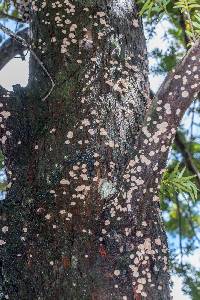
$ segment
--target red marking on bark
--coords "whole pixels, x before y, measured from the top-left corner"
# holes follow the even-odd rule
[[[100,256],[104,257],[107,256],[107,253],[104,246],[101,244],[100,245],[99,250]]]
[[[141,294],[139,294],[136,292],[136,288],[133,288],[134,300],[139,300],[143,299],[141,298]]]
[[[32,260],[29,258],[27,262],[28,268],[32,268]]]
[[[70,264],[70,259],[68,257],[64,256],[62,257],[62,261],[64,269],[65,269],[69,268],[71,263]]]

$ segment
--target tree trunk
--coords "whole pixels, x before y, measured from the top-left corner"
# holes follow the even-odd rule
[[[140,143],[135,144],[147,111],[150,104],[146,48],[142,25],[134,0],[100,0],[96,1],[84,0],[55,2],[49,1],[32,4],[31,25],[33,47],[30,63],[30,76],[27,88],[14,87],[14,92],[2,98],[1,114],[3,121],[1,136],[9,188],[6,198],[1,204],[2,244],[1,261],[2,299],[21,300],[49,299],[70,300],[126,300],[136,299],[161,300],[170,299],[167,266],[167,242],[160,215],[157,195],[162,172],[166,159],[166,154],[159,165],[143,156],[144,165],[138,163],[141,152]],[[45,99],[51,84],[50,78],[44,68],[46,68],[56,85],[52,93]]]

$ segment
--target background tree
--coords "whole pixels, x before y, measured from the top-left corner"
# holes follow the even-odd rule
[[[15,10],[10,1],[2,1],[2,16],[30,23],[30,33],[26,28],[15,34],[2,25],[1,29],[11,37],[1,45],[2,66],[17,53],[23,57],[23,50],[28,49],[31,53],[29,82],[27,87],[14,86],[14,92],[8,92],[1,88],[1,138],[7,178],[7,192],[5,200],[1,202],[2,214],[1,267],[2,299],[119,299],[170,299],[169,288],[167,242],[161,219],[158,194],[160,190],[165,209],[169,201],[174,201],[177,213],[175,217],[179,222],[173,229],[183,234],[182,225],[180,230],[180,215],[182,208],[177,194],[183,191],[197,199],[196,190],[191,177],[184,178],[184,172],[177,173],[178,169],[166,174],[160,189],[161,178],[166,164],[168,152],[183,114],[199,91],[200,87],[199,79],[200,43],[198,39],[198,22],[192,21],[199,15],[191,11],[198,8],[198,4],[193,1],[188,5],[178,2],[178,7],[184,16],[181,24],[185,25],[183,34],[189,50],[173,72],[169,74],[153,99],[149,91],[147,54],[140,14],[152,14],[151,20],[167,11],[175,24],[176,16],[171,2],[161,2],[161,6],[149,1],[140,9],[134,2],[126,1],[38,1],[20,2],[20,11]],[[192,155],[185,145],[184,138],[177,135],[177,148],[181,150],[187,163],[188,171],[197,174],[198,166],[194,163]],[[170,69],[177,60],[175,50],[168,61],[158,50],[156,54],[161,60],[160,68],[164,66]],[[166,187],[171,181],[173,190]],[[170,214],[175,207],[167,208]],[[189,30],[185,29],[188,21]]]

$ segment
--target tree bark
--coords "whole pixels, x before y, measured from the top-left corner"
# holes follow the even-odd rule
[[[158,196],[160,179],[167,159],[167,154],[174,132],[165,133],[165,125],[159,123],[158,110],[152,113],[157,128],[145,117],[150,104],[147,56],[144,34],[137,7],[133,1],[106,0],[90,1],[90,0],[32,3],[31,23],[32,49],[35,54],[31,56],[29,84],[25,89],[15,85],[13,94],[1,90],[1,111],[2,121],[1,132],[2,150],[5,156],[6,171],[9,183],[6,198],[1,204],[2,216],[1,265],[2,299],[15,299],[104,300],[133,299],[166,300],[170,299],[169,279],[167,268],[167,241],[160,214]],[[56,85],[54,90],[45,101],[44,97],[50,88],[51,80],[44,71],[44,65]],[[146,140],[150,130],[155,141],[163,132],[162,143],[153,145]],[[168,126],[169,131],[176,126],[172,121]],[[165,150],[164,142],[169,136]]]

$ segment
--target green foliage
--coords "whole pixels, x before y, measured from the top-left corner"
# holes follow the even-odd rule
[[[194,20],[193,23],[194,29],[198,36],[200,36],[200,13],[196,13],[194,17],[195,22]]]
[[[189,264],[185,264],[180,267],[181,266],[176,266],[176,272],[183,277],[184,285],[183,291],[190,296],[192,300],[199,300],[200,298],[200,270],[197,270]]]
[[[8,12],[9,9],[11,4],[11,1],[0,0],[0,11]]]
[[[1,182],[0,183],[0,192],[6,191],[7,183],[8,182],[3,181]]]
[[[200,4],[198,4],[197,0],[180,0],[176,1],[176,6],[175,4],[174,8],[179,8],[183,14],[185,12],[189,12],[193,9],[197,9],[200,8]]]
[[[184,15],[186,19],[186,32],[189,37],[191,37],[192,40],[194,40],[199,36],[200,30],[200,24],[199,15],[197,9],[199,9],[200,7],[199,0],[177,0],[175,5],[174,8],[178,8],[183,15],[184,13]]]
[[[155,15],[159,16],[159,19],[161,19],[165,13],[169,18],[173,18],[172,16],[174,12],[170,11],[171,6],[175,12],[177,8],[178,9],[180,13],[184,16],[186,28],[186,32],[188,36],[191,40],[191,42],[197,39],[200,35],[200,16],[198,12],[199,8],[200,10],[200,5],[199,0],[179,0],[175,1],[165,0],[150,0],[146,1],[140,0],[137,2],[142,6],[140,11],[140,15],[142,16],[146,16],[149,20]]]
[[[179,55],[177,52],[177,47],[175,44],[171,44],[165,53],[161,50],[159,48],[155,48],[150,55],[156,59],[158,63],[154,66],[151,67],[151,71],[155,74],[160,74],[168,72],[172,70],[177,64],[179,60]],[[181,55],[180,56],[181,58]]]
[[[0,0],[0,21],[6,22],[10,21],[14,21],[16,23],[15,30],[16,31],[18,31],[22,26],[23,28],[23,23],[19,23],[21,22],[21,18],[19,13],[15,6],[14,6],[12,1],[8,0]],[[1,32],[0,33],[0,44],[5,39],[5,35]]]
[[[184,164],[179,156],[179,160],[171,161],[166,172],[164,173],[161,185],[160,193],[161,203],[161,207],[164,212],[166,230],[173,236],[179,239],[179,245],[182,245],[181,253],[188,255],[193,253],[199,243],[198,234],[200,226],[199,203],[200,194],[196,184],[196,178],[187,168],[183,166]],[[174,253],[170,252],[174,261],[170,268],[183,278],[183,292],[191,296],[191,299],[196,300],[200,298],[200,271],[192,267],[179,262],[177,256],[177,245]],[[185,145],[189,144],[191,152],[192,153],[200,152],[200,144],[193,142],[190,143],[185,140]],[[174,147],[176,156],[179,150]],[[182,134],[184,138],[183,132]]]
[[[13,4],[13,1],[7,0],[0,0],[0,20],[3,19],[20,21],[20,17],[19,13],[17,9]]]
[[[148,16],[148,18],[151,18],[152,15],[156,13],[157,14],[162,14],[163,16],[163,12],[167,12],[167,5],[169,4],[170,0],[162,0],[156,1],[158,0],[153,0],[141,1],[142,0],[138,1],[140,4],[144,2],[144,3],[140,11],[140,16],[144,15],[144,14]]]
[[[154,30],[157,24],[161,19],[167,21],[169,25],[167,25],[166,32],[164,38],[170,46],[165,50],[167,51],[162,51],[158,48],[153,50],[150,54],[156,60],[156,64],[151,67],[151,71],[155,74],[162,74],[171,71],[178,62],[183,55],[186,45],[189,47],[200,35],[200,4],[199,0],[174,0],[176,1],[168,0],[165,1],[161,0],[137,0],[140,10],[140,14],[143,18],[145,22],[147,29],[149,37],[150,37],[154,34]]]
[[[191,142],[193,143],[190,143],[189,148],[190,146],[190,150],[194,153],[200,153],[200,144],[195,142]]]
[[[179,170],[179,168],[180,164],[177,164],[173,171],[169,172],[168,170],[164,173],[161,185],[160,192],[162,198],[172,198],[176,197],[176,193],[181,194],[186,193],[190,196],[193,201],[197,199],[198,189],[196,185],[192,180],[195,176],[194,175],[190,176],[184,176],[184,175],[186,168],[185,166],[182,170]]]

